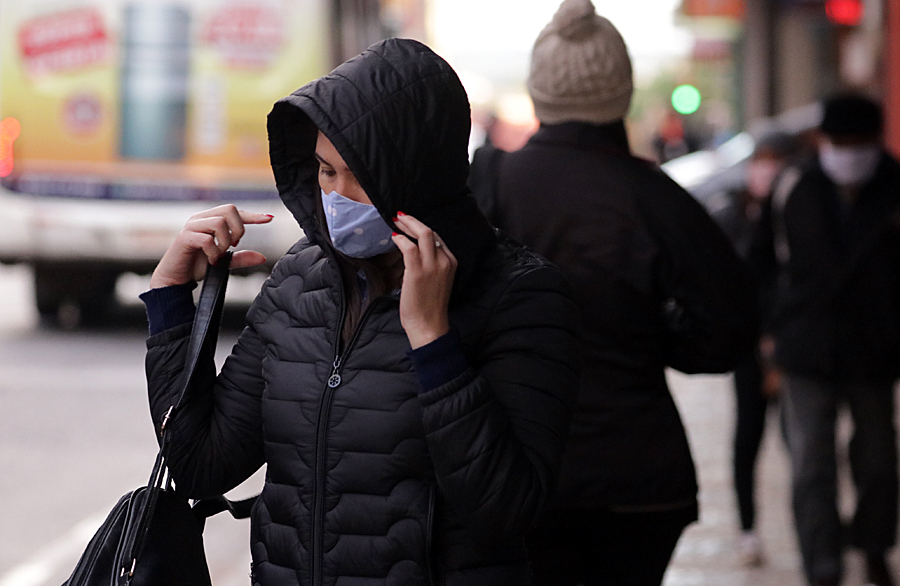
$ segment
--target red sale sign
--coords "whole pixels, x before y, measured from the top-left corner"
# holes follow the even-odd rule
[[[18,31],[18,44],[23,63],[29,75],[36,76],[44,74],[75,71],[105,61],[110,51],[110,39],[104,24],[102,13],[97,8],[85,7],[60,12],[35,18],[22,23]]]

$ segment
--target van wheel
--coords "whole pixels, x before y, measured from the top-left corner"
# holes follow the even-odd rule
[[[47,263],[39,263],[34,266],[34,282],[35,302],[42,323],[49,326],[65,329],[73,329],[83,325],[101,324],[115,302],[115,288],[119,273],[113,270],[74,266],[65,264]]]

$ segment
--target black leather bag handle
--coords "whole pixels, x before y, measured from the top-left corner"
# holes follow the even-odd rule
[[[166,412],[160,431],[162,437],[159,451],[147,486],[148,494],[141,504],[141,509],[137,518],[141,520],[131,527],[122,544],[118,558],[120,569],[116,584],[123,585],[129,584],[148,532],[159,493],[167,482],[166,466],[170,442],[169,423],[191,388],[197,367],[203,356],[215,354],[232,254],[229,250],[213,265],[209,265],[202,287],[191,331],[181,389],[175,401]]]
[[[214,265],[209,265],[207,269],[194,319],[188,350],[182,389],[175,403],[170,409],[170,418],[175,413],[189,391],[197,366],[203,355],[213,355],[216,349],[218,334],[224,302],[226,288],[228,280],[230,264],[233,252],[229,251]],[[161,432],[165,439],[167,429],[163,428]]]

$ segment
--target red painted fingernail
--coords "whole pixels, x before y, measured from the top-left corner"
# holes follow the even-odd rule
[[[397,216],[402,217],[408,215],[401,211],[398,211],[397,214]]]
[[[396,236],[399,235],[397,232],[392,232],[392,236]]]
[[[263,214],[266,216],[270,218],[274,218],[275,217],[271,214]]]
[[[396,223],[397,222],[399,221],[399,218],[396,216],[392,218],[392,221]]]

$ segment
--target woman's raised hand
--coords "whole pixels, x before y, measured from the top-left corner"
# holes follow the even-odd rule
[[[449,331],[448,309],[450,296],[458,261],[435,232],[412,216],[399,212],[394,222],[405,234],[394,234],[392,239],[404,256],[404,271],[400,301],[400,320],[413,349],[426,345]],[[407,235],[416,239],[416,244]]]
[[[157,288],[202,280],[206,271],[207,264],[214,264],[231,246],[237,246],[245,231],[245,224],[263,224],[272,221],[272,215],[243,211],[230,203],[194,214],[185,225],[154,270],[150,283],[151,288]],[[232,268],[253,267],[267,262],[265,256],[255,251],[239,251],[234,254],[231,264]]]

